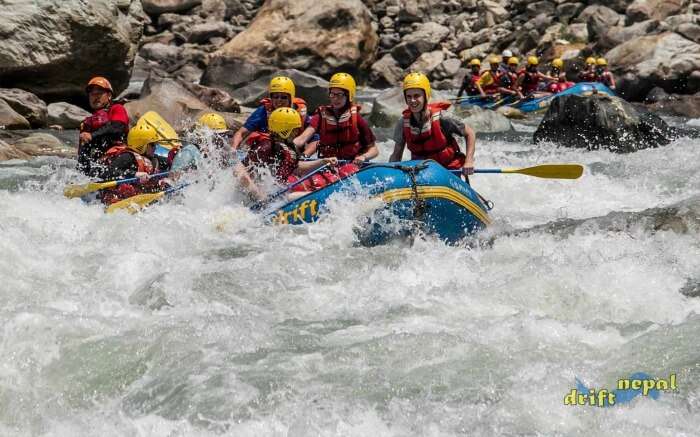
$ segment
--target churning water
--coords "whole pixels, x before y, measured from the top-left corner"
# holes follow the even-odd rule
[[[700,425],[700,300],[679,293],[686,283],[700,282],[700,239],[697,228],[653,228],[643,223],[618,229],[592,219],[565,235],[541,231],[536,226],[567,218],[580,219],[682,203],[686,221],[698,223],[696,203],[700,192],[700,163],[696,141],[681,139],[666,147],[626,155],[579,151],[496,139],[478,142],[477,167],[528,166],[548,162],[579,162],[586,165],[585,175],[577,181],[544,180],[518,175],[474,175],[472,185],[495,204],[493,226],[478,238],[482,243],[447,246],[429,237],[371,248],[357,246],[353,226],[364,209],[346,198],[333,201],[332,213],[319,223],[300,227],[267,226],[240,204],[229,173],[215,174],[215,183],[190,187],[181,199],[135,214],[103,214],[101,207],[62,197],[64,183],[76,178],[71,161],[49,158],[0,164],[0,435],[93,436],[149,436],[230,435],[234,436],[589,435],[599,429],[611,435],[697,435]],[[637,371],[659,378],[677,377],[677,390],[605,408],[563,404],[578,378],[591,388],[615,388],[617,381]],[[385,141],[381,157],[388,157],[392,144]]]

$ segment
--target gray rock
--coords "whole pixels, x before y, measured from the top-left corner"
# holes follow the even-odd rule
[[[43,0],[28,1],[20,0],[3,0],[2,9],[13,13],[0,13],[0,33],[4,36],[0,40],[0,82],[3,86],[27,90],[45,100],[68,98],[79,99],[84,97],[84,87],[91,77],[97,74],[105,76],[110,80],[117,94],[126,87],[136,49],[134,41],[140,39],[143,23],[138,16],[127,16],[111,0],[96,0],[87,2]],[[130,7],[128,13],[137,14],[141,9],[136,6]]]
[[[55,156],[67,158],[71,158],[77,156],[77,149],[66,145],[53,135],[45,133],[36,133],[16,141],[13,144],[16,149],[30,156]]]
[[[565,30],[563,35],[566,40],[573,43],[587,43],[589,40],[588,26],[584,23],[573,23],[568,26]]]
[[[429,16],[433,13],[437,12],[435,9],[436,4],[432,3],[427,0],[404,0],[401,8],[398,13],[398,20],[401,22],[405,22],[409,23],[414,22],[420,22],[424,20],[424,17]]]
[[[259,78],[232,92],[231,95],[244,106],[257,106],[262,98],[267,96],[269,82],[272,77],[279,75],[284,75],[289,77],[294,81],[297,95],[305,100],[309,109],[309,112],[317,107],[328,103],[328,82],[321,78],[301,71],[290,69],[292,70],[277,70]]]
[[[581,3],[564,3],[558,5],[556,9],[556,13],[562,23],[568,23],[580,13],[584,9],[584,5]]]
[[[144,11],[153,15],[158,15],[164,13],[173,12],[177,13],[186,11],[201,4],[203,0],[141,0]]]
[[[659,22],[655,20],[649,20],[647,21],[639,22],[627,27],[615,26],[611,27],[603,34],[599,37],[598,42],[600,49],[604,50],[608,50],[634,38],[648,35],[654,32],[658,28]]]
[[[16,88],[8,89],[0,88],[0,99],[4,100],[10,107],[29,121],[33,128],[46,127],[46,122],[47,110],[46,103],[33,94]]]
[[[463,121],[473,129],[476,133],[486,133],[505,132],[513,130],[512,122],[506,117],[498,112],[481,108],[477,106],[472,106],[464,108],[459,108],[455,109],[455,114],[463,119]]]
[[[698,86],[697,81],[691,81],[692,74],[700,69],[700,45],[674,33],[669,32],[660,34],[636,37],[612,49],[605,55],[615,74],[621,76],[616,91],[629,100],[642,100],[654,86],[658,85],[669,91],[684,89],[688,92],[693,93],[700,90],[692,86]]]
[[[31,158],[31,156],[23,152],[12,145],[9,144],[2,140],[0,140],[0,161],[4,161],[13,159],[26,160]]]
[[[395,60],[390,54],[386,54],[379,60],[372,65],[369,79],[372,86],[383,88],[384,87],[392,87],[401,82],[404,73]]]
[[[444,60],[433,72],[433,77],[438,80],[447,78],[450,79],[454,77],[458,72],[461,65],[460,59],[454,58]]]
[[[668,93],[662,88],[658,87],[654,87],[647,95],[644,102],[650,103],[654,103],[661,102],[666,100],[670,97]]]
[[[202,0],[202,10],[200,15],[208,21],[218,22],[222,22],[226,19],[227,11],[227,3],[223,0]]]
[[[391,54],[403,68],[407,67],[417,59],[421,54],[432,50],[449,35],[450,31],[447,27],[431,22],[420,24],[418,30],[404,37],[401,43],[392,49]]]
[[[555,6],[553,2],[547,1],[539,1],[535,2],[532,2],[527,5],[526,10],[529,16],[533,17],[540,14],[550,15],[555,12]]]
[[[382,48],[386,49],[390,49],[397,45],[400,41],[399,35],[394,33],[389,34],[383,34],[381,35],[379,44]]]
[[[577,19],[587,23],[589,38],[592,41],[596,41],[608,31],[608,29],[621,23],[623,16],[617,13],[613,10],[607,7],[599,5],[591,6],[584,9]]]
[[[676,31],[683,36],[695,42],[700,42],[700,25],[693,23],[682,23],[677,27]]]
[[[683,0],[636,0],[626,8],[627,19],[632,23],[653,19],[658,20],[662,20],[670,16],[679,14],[687,3]]]
[[[421,54],[415,62],[409,67],[409,71],[421,72],[431,77],[433,71],[444,61],[445,57],[444,53],[440,50],[436,50],[434,51],[428,52]]]
[[[0,128],[7,129],[29,129],[30,125],[29,121],[21,115],[12,109],[8,103],[4,100],[0,99]]]
[[[647,107],[651,110],[669,115],[692,118],[700,118],[700,92],[693,95],[669,95],[663,96],[660,92],[656,92],[657,95],[651,95],[652,99],[656,99],[656,102]],[[658,87],[651,91],[660,89]],[[649,100],[649,94],[646,99]]]
[[[77,106],[65,102],[49,103],[48,108],[47,122],[49,126],[58,125],[65,129],[78,129],[85,118],[91,115],[89,112]]]
[[[231,31],[229,25],[223,22],[207,22],[203,23],[197,24],[189,28],[187,35],[187,41],[191,43],[201,44],[206,42],[212,38],[221,37],[227,37]]]
[[[676,132],[659,117],[649,112],[641,112],[622,98],[599,94],[588,96],[566,95],[554,98],[548,110],[533,136],[533,142],[538,143],[544,141],[552,142],[561,146],[593,150],[601,148],[620,153],[628,153],[647,148],[666,145],[676,136]]]
[[[473,47],[467,50],[464,50],[459,53],[459,57],[462,63],[467,63],[474,58],[483,59],[491,52],[492,46],[491,42],[487,42]]]
[[[163,65],[171,65],[179,61],[179,58],[181,50],[178,46],[162,44],[163,43],[154,42],[156,43],[148,43],[141,47],[139,53],[144,59],[154,61]]]

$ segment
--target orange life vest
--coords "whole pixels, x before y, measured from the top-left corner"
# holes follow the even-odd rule
[[[115,158],[123,153],[131,153],[134,158],[137,165],[137,171],[152,174],[156,171],[152,161],[146,157],[135,152],[129,149],[123,143],[109,148],[102,159],[107,165]]]
[[[292,102],[292,108],[298,111],[301,117],[302,123],[304,127],[307,114],[307,105],[304,99],[297,97],[295,97]],[[260,100],[260,105],[266,108],[268,118],[273,109],[271,99],[267,97]]]
[[[454,169],[459,168],[463,165],[465,157],[459,150],[458,144],[455,138],[451,136],[447,137],[442,130],[440,124],[441,111],[450,107],[450,103],[444,102],[437,102],[428,104],[428,108],[430,112],[430,118],[420,127],[415,127],[411,125],[411,112],[409,108],[403,111],[403,136],[406,144],[412,155],[412,159],[432,159],[436,161],[447,168]]]
[[[336,157],[339,159],[351,159],[355,158],[362,148],[360,141],[360,133],[358,127],[358,115],[360,107],[356,105],[351,105],[349,110],[345,111],[340,117],[336,118],[331,106],[320,106],[317,111],[320,117],[319,134],[320,138],[319,149],[320,156],[327,157]]]

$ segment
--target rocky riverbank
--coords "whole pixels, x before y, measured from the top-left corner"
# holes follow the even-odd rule
[[[305,75],[303,92],[314,104],[323,98],[325,79],[338,70],[352,72],[363,85],[379,88],[394,87],[408,70],[420,70],[429,75],[436,89],[450,90],[459,86],[469,59],[509,49],[517,55],[538,54],[545,62],[559,56],[567,61],[567,72],[574,77],[586,56],[605,56],[618,80],[618,92],[629,101],[646,101],[652,110],[697,118],[700,107],[700,2],[684,0],[543,1],[505,0],[345,0],[300,0],[293,2],[278,0],[99,0],[89,2],[40,0],[30,3],[19,0],[4,1],[15,13],[0,15],[0,28],[5,36],[0,43],[0,125],[8,129],[58,127],[73,128],[85,114],[84,84],[95,74],[107,75],[135,118],[149,108],[161,112],[176,125],[210,109],[224,113],[234,126],[240,119],[241,104],[251,106],[264,91],[264,81],[281,69],[296,70],[295,76]]]

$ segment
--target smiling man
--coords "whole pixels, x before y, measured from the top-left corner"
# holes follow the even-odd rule
[[[102,166],[98,163],[107,150],[117,143],[125,141],[128,132],[129,118],[126,109],[123,105],[113,102],[113,89],[110,83],[106,78],[97,76],[91,79],[86,87],[86,91],[93,114],[85,119],[81,124],[80,128],[78,154],[78,169],[89,176],[99,176]]]

